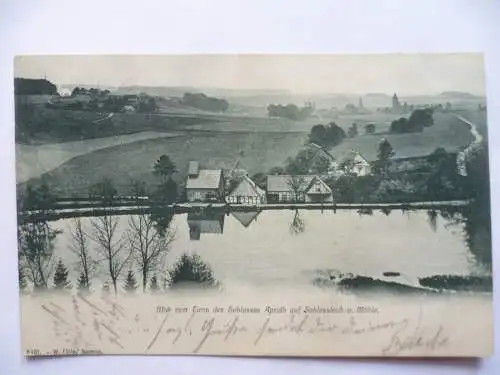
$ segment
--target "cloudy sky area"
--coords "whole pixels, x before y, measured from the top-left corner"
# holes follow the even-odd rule
[[[188,86],[201,88],[258,89],[283,89],[298,93],[350,93],[355,94],[396,92],[402,95],[425,94],[435,94],[444,91],[464,91],[479,95],[485,95],[483,55],[475,54],[393,54],[389,55],[162,55],[124,55],[120,56],[92,55],[73,56],[65,55],[16,57],[14,65],[15,77],[41,78],[45,76],[55,84],[82,84],[108,86]]]

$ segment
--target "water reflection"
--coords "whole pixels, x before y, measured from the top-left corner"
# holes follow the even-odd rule
[[[412,283],[420,277],[450,274],[469,275],[491,270],[491,237],[488,213],[471,206],[451,209],[436,208],[429,210],[325,210],[270,210],[247,212],[213,210],[176,214],[164,211],[152,213],[159,232],[171,227],[177,229],[175,240],[171,243],[165,264],[167,268],[174,264],[183,253],[198,254],[213,267],[215,273],[225,285],[236,283],[271,285],[275,283],[310,283],[313,273],[321,269],[336,269],[343,273],[381,278],[389,271],[400,274],[397,278],[406,283]],[[76,262],[69,250],[71,236],[67,229],[69,218],[49,223],[54,230],[66,230],[55,240],[55,258],[62,258],[68,266]],[[126,234],[128,220],[123,215],[117,230]],[[89,218],[81,220],[90,231]]]
[[[390,208],[386,207],[382,208],[380,210],[385,216],[389,216],[392,210]]]
[[[168,229],[169,228],[174,216],[173,212],[167,208],[161,208],[151,210],[151,219],[155,224],[155,228],[159,235],[163,237],[165,236]]]
[[[246,212],[231,212],[231,215],[239,221],[243,226],[243,227],[248,228],[252,222],[256,221],[258,216],[260,212],[256,211],[250,211]]]
[[[362,208],[357,211],[360,216],[363,215],[371,215],[369,216],[373,215],[373,209],[369,208]]]
[[[437,229],[437,220],[438,212],[435,210],[428,210],[427,213],[428,221],[431,228],[435,233]]]
[[[290,233],[296,235],[304,232],[306,228],[304,219],[302,218],[299,210],[296,210],[295,212],[292,220],[289,227]]]
[[[440,214],[444,220],[447,220],[450,225],[462,225],[464,230],[466,244],[469,250],[474,256],[476,261],[482,265],[487,270],[491,272],[492,266],[491,221],[489,207],[478,205],[470,205],[459,209],[455,208],[444,209],[440,210]]]
[[[197,213],[188,213],[187,218],[187,222],[189,226],[189,232],[191,240],[200,240],[201,234],[203,233],[218,234],[222,234],[224,229],[224,212],[220,211],[212,211],[204,210]]]

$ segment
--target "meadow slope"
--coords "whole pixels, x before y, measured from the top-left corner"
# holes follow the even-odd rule
[[[287,157],[294,156],[305,142],[307,136],[303,133],[265,133],[243,132],[228,133],[206,132],[190,132],[174,138],[151,139],[102,149],[74,158],[44,175],[54,193],[60,196],[87,196],[89,186],[99,181],[104,177],[112,179],[120,194],[129,194],[131,180],[140,180],[151,186],[158,184],[160,180],[152,174],[152,166],[161,154],[165,154],[171,157],[179,171],[175,176],[175,180],[182,184],[186,176],[188,161],[198,160],[204,168],[231,168],[239,158],[243,167],[251,174],[266,171],[274,166],[283,164]]]
[[[277,131],[278,123],[267,119],[268,132],[254,131],[266,125],[266,120],[261,121],[250,121],[246,124],[224,123],[207,123],[202,126],[205,130],[178,130],[175,138],[163,138],[151,139],[94,150],[90,149],[84,154],[70,160],[43,175],[55,193],[60,196],[87,196],[89,186],[97,182],[104,177],[112,178],[120,194],[129,194],[131,180],[140,180],[151,186],[158,184],[158,179],[152,175],[152,165],[160,155],[165,154],[172,158],[179,170],[175,177],[178,184],[183,184],[186,175],[187,165],[190,160],[199,160],[204,168],[231,168],[239,158],[242,166],[252,175],[259,172],[266,173],[271,167],[282,166],[287,158],[295,155],[307,140],[307,132]],[[385,136],[393,146],[396,158],[414,157],[427,155],[439,147],[443,147],[449,152],[456,152],[465,148],[473,139],[468,126],[451,114],[443,113],[435,113],[435,125],[426,129],[421,133],[400,134],[380,133],[345,139],[343,143],[331,149],[333,155],[341,159],[351,150],[358,150],[369,160],[375,160],[380,139]],[[237,130],[230,132],[230,126]],[[250,131],[245,125],[249,125]]]

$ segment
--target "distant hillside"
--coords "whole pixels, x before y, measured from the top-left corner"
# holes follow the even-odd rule
[[[389,95],[384,93],[369,93],[364,95],[365,98],[370,99],[390,99],[388,100],[392,99],[392,96]]]
[[[467,92],[455,91],[445,91],[438,95],[441,97],[447,98],[462,99],[476,99],[481,98],[477,96]]]
[[[198,93],[202,92],[192,87],[181,87],[143,86],[124,86],[122,87],[117,87],[112,93],[120,95],[135,94],[144,93],[152,96],[169,97],[181,97],[187,92]]]
[[[183,86],[176,87],[152,86],[125,86],[116,88],[113,92],[117,94],[130,94],[142,92],[152,96],[175,97],[181,97],[186,93],[196,94],[203,93],[209,96],[229,99],[240,96],[248,96],[277,95],[284,95],[288,94],[288,90],[261,90],[239,89],[211,88],[206,88]]]
[[[18,78],[14,78],[14,91],[16,95],[52,95],[57,94],[57,89],[56,85],[45,79],[36,79]]]
[[[108,89],[106,90],[115,91],[118,87],[95,84],[94,85],[82,84],[59,84],[58,87],[59,90],[62,90],[71,92],[74,88],[78,87],[87,89],[96,88],[103,90]]]

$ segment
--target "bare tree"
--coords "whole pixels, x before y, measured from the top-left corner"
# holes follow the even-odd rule
[[[151,274],[157,271],[159,266],[163,261],[166,254],[167,254],[170,243],[174,240],[175,236],[173,231],[167,229],[164,233],[160,233],[156,228],[156,223],[149,214],[141,214],[129,217],[129,228],[127,232],[131,253],[136,262],[141,275],[143,292],[145,291]]]
[[[93,231],[92,239],[98,244],[98,251],[103,257],[102,261],[106,263],[115,294],[118,292],[117,282],[124,268],[128,263],[130,258],[131,252],[126,248],[124,238],[117,233],[117,226],[119,222],[119,218],[112,215],[107,211],[102,215],[91,220],[91,223]]]
[[[146,290],[148,281],[152,275],[158,270],[158,266],[162,263],[167,252],[170,244],[174,239],[174,232],[170,230],[168,224],[164,227],[158,226],[158,215],[153,215],[146,212],[145,207],[142,209],[140,215],[130,216],[129,221],[129,227],[127,234],[131,253],[136,263],[141,276],[143,293]],[[136,203],[140,208],[144,202],[141,198],[147,194],[145,183],[138,181],[132,181],[131,192],[136,199]]]
[[[25,222],[19,225],[18,230],[18,243],[20,268],[25,276],[31,281],[35,290],[43,290],[48,288],[48,283],[54,266],[53,253],[53,241],[59,232],[54,230],[44,221],[38,221],[34,222]]]
[[[81,218],[75,218],[70,232],[72,240],[70,247],[71,251],[78,256],[78,269],[80,272],[80,277],[78,287],[83,290],[88,290],[90,286],[90,282],[96,267],[96,261],[91,258],[89,251],[89,238],[82,225]]]
[[[288,181],[288,185],[292,193],[292,199],[294,203],[301,201],[301,197],[304,193],[305,186],[305,180],[303,176],[300,176],[294,175],[290,177]]]

